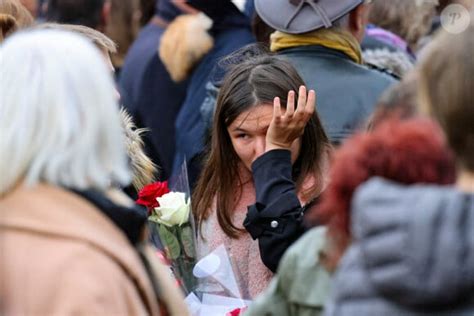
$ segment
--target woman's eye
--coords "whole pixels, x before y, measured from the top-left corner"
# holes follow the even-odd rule
[[[245,139],[249,137],[248,134],[240,133],[242,134],[237,134],[236,137],[238,138]]]

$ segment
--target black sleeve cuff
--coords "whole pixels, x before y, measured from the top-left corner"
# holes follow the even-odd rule
[[[296,195],[295,185],[292,179],[291,151],[280,149],[272,150],[264,154],[255,160],[252,165],[252,170],[256,193],[256,202],[265,205],[267,205],[279,198],[283,194],[291,192]]]
[[[279,197],[269,205],[264,205],[257,203],[248,207],[248,212],[243,224],[247,231],[249,232],[253,239],[258,239],[266,230],[276,234],[282,234],[286,229],[287,224],[297,221],[302,223],[304,211],[300,206],[300,202],[294,194],[289,193]],[[273,228],[272,224],[273,221],[278,221],[278,226]]]

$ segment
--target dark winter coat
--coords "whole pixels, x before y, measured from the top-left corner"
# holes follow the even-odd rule
[[[186,93],[187,81],[180,83],[173,82],[158,54],[158,48],[160,40],[167,26],[157,24],[152,20],[142,30],[127,54],[120,76],[119,85],[122,101],[125,107],[134,118],[138,127],[148,128],[149,132],[144,135],[146,150],[150,157],[160,168],[160,178],[167,179],[170,174],[175,150],[175,132],[174,123]],[[169,0],[159,0],[157,6],[157,16],[164,22],[171,22],[180,12]]]
[[[325,315],[331,316],[358,315],[395,315],[474,315],[474,194],[463,193],[452,187],[428,186],[423,185],[403,186],[376,177],[358,190],[353,201],[352,226],[354,242],[342,259],[334,280],[332,297],[327,305]]]

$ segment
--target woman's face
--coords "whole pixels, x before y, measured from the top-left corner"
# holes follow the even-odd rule
[[[262,104],[241,113],[227,128],[234,149],[244,166],[250,171],[252,163],[265,152],[266,138],[266,134],[272,120],[273,110],[273,106],[268,104]],[[296,161],[300,152],[301,144],[301,139],[298,139],[293,142],[291,149],[292,164]]]

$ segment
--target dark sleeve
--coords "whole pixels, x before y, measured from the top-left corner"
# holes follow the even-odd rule
[[[271,150],[260,157],[253,163],[252,169],[256,192],[256,204],[249,206],[247,215],[243,225],[251,235],[253,239],[258,239],[261,257],[263,262],[271,271],[275,272],[278,266],[280,259],[288,247],[304,233],[306,229],[303,224],[303,219],[304,209],[301,205],[296,194],[295,184],[292,179],[291,151],[287,150]]]

